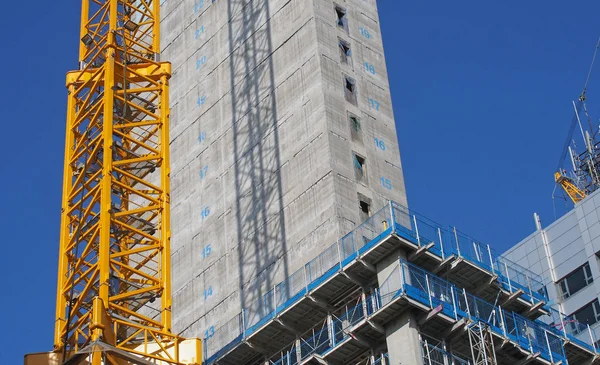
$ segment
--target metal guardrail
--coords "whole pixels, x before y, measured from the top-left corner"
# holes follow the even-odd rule
[[[563,337],[568,338],[571,342],[576,343],[583,347],[589,351],[600,351],[598,340],[600,339],[598,332],[599,328],[597,327],[593,328],[589,325],[578,322],[577,320],[562,313],[553,308],[549,308],[549,315],[545,315],[539,318],[540,321],[553,328],[556,332],[561,334]]]
[[[566,364],[566,356],[564,352],[564,343],[569,340],[554,328],[540,321],[533,321],[476,297],[457,287],[453,284],[405,261],[401,261],[397,269],[398,273],[392,273],[388,279],[399,284],[385,284],[392,287],[401,286],[401,291],[410,298],[428,306],[433,309],[439,307],[443,313],[457,320],[464,319],[484,323],[488,329],[497,335],[510,340],[524,350],[532,354],[539,353],[545,359],[552,362],[563,360]],[[595,349],[591,349],[595,353],[599,352]]]
[[[508,291],[512,292],[522,288],[532,301],[548,301],[544,286],[538,276],[494,252],[489,245],[485,245],[451,227],[447,229],[427,218],[420,215],[397,203],[391,202],[349,233],[327,248],[315,258],[277,285],[260,299],[250,304],[232,319],[211,333],[204,340],[205,358],[211,363],[267,322],[315,288],[383,239],[393,233],[397,234],[419,246],[435,243],[430,251],[442,258],[452,255],[463,258],[496,275]]]
[[[484,244],[453,227],[446,228],[439,224],[425,217],[394,202],[391,202],[395,215],[396,229],[411,238],[416,239],[419,246],[423,246],[431,243],[435,244],[430,251],[445,259],[451,255],[463,258],[498,276],[499,281],[505,288],[511,292],[521,289],[533,300],[547,301],[548,297],[542,277],[502,256],[488,245]]]
[[[421,348],[423,359],[423,364],[426,365],[470,365],[474,364],[470,361],[462,358],[428,342],[421,340]]]
[[[389,360],[389,356],[388,354],[384,354],[378,358],[373,362],[372,361],[372,365],[383,365],[390,364]]]
[[[512,343],[531,355],[537,354],[551,363],[562,361],[566,363],[564,343],[570,339],[563,336],[550,326],[541,322],[532,321],[512,312],[507,311],[470,294],[464,290],[416,266],[401,260],[379,288],[375,289],[373,294],[364,298],[358,296],[356,304],[350,304],[337,315],[331,315],[281,351],[280,355],[271,360],[272,365],[297,365],[315,355],[325,356],[329,353],[353,338],[353,330],[365,321],[376,315],[390,303],[402,296],[415,300],[431,309],[440,309],[444,314],[457,320],[467,319],[471,322],[483,323],[487,328],[498,336],[512,341]],[[469,365],[470,361],[447,352],[424,341],[422,345],[422,354],[426,365],[445,365],[444,359],[453,361],[459,365]]]

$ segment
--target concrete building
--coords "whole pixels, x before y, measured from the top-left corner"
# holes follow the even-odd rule
[[[173,307],[176,313],[174,330],[195,336],[221,324],[266,292],[390,200],[406,204],[404,186],[375,1],[330,1],[167,0],[162,3],[162,57],[172,63],[171,96],[172,225]]]
[[[535,320],[544,314],[547,301],[541,280],[518,265],[495,254],[490,247],[408,210],[378,17],[376,0],[163,0],[162,5],[162,58],[172,63],[171,96],[171,162],[173,331],[187,337],[204,337],[205,363],[210,364],[417,364],[470,363],[497,357],[499,365],[531,360],[543,364],[594,358],[593,347],[564,352],[568,339],[553,327]]]
[[[539,217],[535,216],[537,230],[528,237],[507,251],[504,256],[530,269],[545,278],[547,291],[551,301],[555,304],[555,308],[568,316],[560,325],[569,333],[597,346],[596,342],[600,339],[597,335],[600,327],[600,304],[598,299],[600,295],[600,191],[596,191],[579,203],[570,211],[543,229]]]

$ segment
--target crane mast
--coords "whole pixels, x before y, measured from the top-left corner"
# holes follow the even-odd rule
[[[80,36],[79,70],[67,73],[68,100],[59,262],[54,343],[54,354],[60,357],[63,364],[180,364],[185,351],[188,358],[185,363],[201,363],[200,340],[185,340],[171,332],[170,244],[169,207],[169,93],[170,63],[160,61],[160,0],[82,0]]]

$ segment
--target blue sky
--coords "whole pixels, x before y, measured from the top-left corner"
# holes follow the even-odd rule
[[[412,208],[444,224],[451,224],[502,251],[533,231],[532,212],[539,212],[545,225],[554,219],[552,199],[553,176],[572,116],[571,101],[579,95],[600,30],[597,19],[600,3],[580,0],[577,7],[557,0],[520,2],[463,1],[459,2],[380,0],[381,21],[409,202]],[[51,350],[52,342],[61,188],[66,92],[64,86],[65,72],[76,67],[80,1],[32,1],[6,2],[0,29],[2,84],[1,88],[3,135],[0,152],[5,157],[0,187],[4,196],[0,219],[3,230],[3,263],[0,267],[3,283],[0,306],[4,316],[5,329],[0,338],[7,346],[0,347],[0,359],[7,364],[21,364],[23,353]],[[587,95],[591,111],[600,110],[600,68],[599,64]],[[564,204],[558,203],[558,211],[564,211]]]

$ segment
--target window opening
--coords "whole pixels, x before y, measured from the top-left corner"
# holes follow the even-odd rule
[[[370,208],[369,204],[363,201],[360,201],[360,205],[361,211],[363,214],[370,215]]]
[[[596,298],[594,300],[578,310],[572,314],[571,318],[572,317],[578,322],[582,324],[588,325],[592,325],[600,320],[600,304]],[[575,333],[577,333],[583,330],[577,323],[572,323],[572,326]]]
[[[360,193],[358,193],[359,209],[359,215],[360,221],[361,223],[367,220],[371,215],[371,203],[372,203],[371,199],[367,197]],[[368,243],[368,238],[367,241]]]
[[[340,39],[339,41],[340,55],[340,60],[342,64],[345,64],[350,65],[351,63],[351,56],[352,54],[349,43]]]
[[[355,81],[352,79],[346,76],[344,79],[345,89],[345,97],[347,101],[355,105],[356,105],[357,101],[356,94],[356,88]]]
[[[355,176],[357,180],[357,181],[361,181],[363,182],[367,180],[366,167],[366,159],[363,157],[354,153],[354,162]]]
[[[335,6],[335,11],[337,18],[337,26],[343,29],[347,32],[348,32],[348,22],[347,13],[346,9],[343,8],[339,6]]]
[[[589,263],[586,262],[585,264],[571,272],[557,283],[560,289],[560,293],[563,299],[565,299],[571,296],[593,282],[593,279]]]
[[[351,134],[351,139],[356,142],[358,142],[362,144],[362,131],[361,122],[359,118],[351,114],[350,113],[348,117],[349,121]]]

